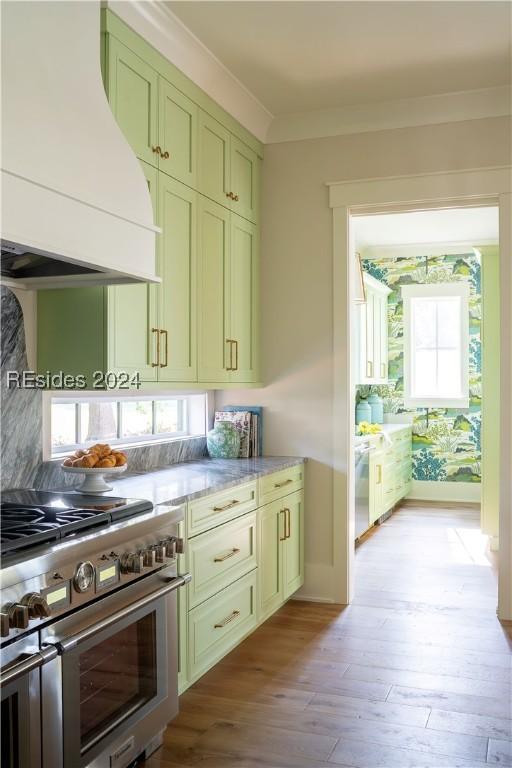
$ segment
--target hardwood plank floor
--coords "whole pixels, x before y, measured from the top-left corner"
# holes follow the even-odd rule
[[[483,546],[478,527],[479,511],[452,505],[434,508],[409,503],[366,537],[356,551],[356,596],[350,607],[291,601],[187,691],[180,699],[180,714],[165,732],[164,746],[145,762],[146,768],[174,768],[199,765],[203,768],[382,768],[476,768],[483,765],[512,766],[512,630],[496,620],[496,563]]]

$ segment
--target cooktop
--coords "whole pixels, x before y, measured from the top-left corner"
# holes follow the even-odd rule
[[[132,498],[112,497],[91,497],[72,492],[68,493],[24,489],[3,492],[0,506],[0,553],[4,555],[22,548],[52,542],[97,526],[104,526],[124,518],[150,511],[152,507],[151,502]]]

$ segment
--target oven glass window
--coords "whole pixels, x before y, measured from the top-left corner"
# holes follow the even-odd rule
[[[12,694],[1,701],[1,758],[2,768],[20,768],[18,728],[18,694]]]
[[[82,653],[79,658],[80,686],[80,729],[82,754],[122,721],[157,695],[156,614],[152,612]]]

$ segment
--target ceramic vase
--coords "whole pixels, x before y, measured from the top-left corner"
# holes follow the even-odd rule
[[[230,421],[221,421],[216,423],[213,429],[208,432],[207,437],[207,446],[210,457],[215,458],[236,458],[239,456],[240,444],[240,434]]]
[[[383,399],[376,393],[372,393],[368,399],[369,404],[371,409],[371,422],[375,424],[382,424],[384,420],[383,409]]]
[[[359,424],[364,421],[371,422],[372,414],[371,408],[366,399],[361,397],[356,407],[356,424]]]

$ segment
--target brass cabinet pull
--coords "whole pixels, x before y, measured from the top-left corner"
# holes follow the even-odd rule
[[[281,509],[279,513],[279,515],[283,514],[283,531],[284,535],[283,536],[279,536],[279,540],[282,541],[286,540],[287,536],[286,535],[286,513],[285,509]]]
[[[157,353],[156,362],[152,362],[151,365],[153,367],[159,367],[160,365],[160,332],[158,328],[152,328],[151,331],[154,334],[156,334],[156,347]]]
[[[237,340],[233,340],[233,344],[235,345],[235,361],[236,359],[235,365],[232,370],[237,371],[238,369],[238,362],[239,358],[238,351],[238,342]]]
[[[382,465],[377,465],[378,474],[377,483],[377,484],[381,484],[382,482]]]
[[[285,508],[284,510],[285,516],[285,539],[286,539],[290,538],[291,534],[291,513],[289,508]]]
[[[373,362],[371,361],[367,361],[367,367],[366,374],[367,378],[369,378],[373,377]]]
[[[233,197],[234,197],[232,192],[228,192],[227,194],[226,192],[226,197],[229,197],[227,198],[233,199]]]
[[[281,488],[293,482],[293,480],[289,478],[282,482],[274,484],[274,488]]]
[[[164,329],[160,330],[160,334],[165,336],[165,361],[164,363],[160,363],[160,368],[167,367],[168,365],[168,331]]]
[[[170,156],[168,151],[166,151],[161,154],[162,159],[169,159]]]
[[[239,196],[235,194],[233,197],[234,202],[235,201],[239,201]]]
[[[240,611],[238,610],[234,610],[231,614],[220,622],[215,624],[214,627],[215,629],[220,628],[222,628],[235,619],[240,616]]]
[[[226,338],[226,343],[230,344],[230,358],[229,367],[225,367],[227,371],[232,371],[236,369],[233,366],[233,344],[235,343],[233,339]]]
[[[225,511],[239,504],[240,502],[241,501],[235,499],[230,501],[226,504],[222,506],[218,507],[219,506],[214,506],[213,509],[214,512],[220,512]]]
[[[157,153],[156,154],[161,156],[162,153],[161,148],[158,144],[157,146],[153,146],[152,149],[153,153]]]
[[[240,552],[240,549],[236,548],[234,548],[227,553],[221,556],[218,556],[214,558],[214,562],[218,563],[223,562],[228,559],[232,557]]]

